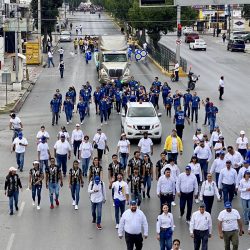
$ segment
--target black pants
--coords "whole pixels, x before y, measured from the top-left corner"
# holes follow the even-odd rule
[[[187,117],[190,118],[190,112],[191,114],[190,109],[190,105],[188,104],[187,103],[184,107],[184,112]]]
[[[183,132],[184,126],[183,124],[176,124],[177,135],[182,139]]]
[[[97,149],[97,153],[99,161],[103,159],[102,158],[104,150],[100,149]]]
[[[143,245],[143,241],[142,234],[137,234],[139,235],[134,234],[130,234],[126,232],[125,233],[125,239],[127,247],[127,250],[134,250],[134,245],[136,248],[136,250],[141,250]]]
[[[175,71],[175,79],[177,83],[179,80],[179,71]]]
[[[187,207],[186,220],[189,221],[190,221],[192,209],[193,201],[193,192],[189,193],[185,193],[181,192],[180,201],[180,215],[182,216],[184,215],[186,203],[187,203]]]
[[[116,107],[117,113],[120,113],[121,105],[121,101],[116,101]]]
[[[63,77],[64,69],[60,69],[60,75],[62,79]]]
[[[192,107],[192,110],[191,121],[193,121],[194,115],[195,113],[195,120],[197,124],[198,122],[198,107]]]
[[[169,212],[171,212],[171,203],[174,199],[173,198],[173,194],[167,194],[165,195],[161,194],[160,197],[161,208],[160,212],[162,213],[162,206],[165,204],[169,205],[168,206]]]
[[[204,124],[205,126],[207,122],[207,120],[209,125],[208,114],[206,111],[205,114]]]
[[[58,124],[58,120],[59,112],[52,112],[52,125],[56,124],[55,123],[55,121],[57,125]]]
[[[224,93],[224,87],[220,87],[219,90],[219,99],[222,100],[222,97]]]
[[[211,212],[214,200],[214,196],[203,196],[203,200],[206,206],[206,211],[210,213],[211,215]]]
[[[169,115],[170,118],[171,116],[171,110],[172,106],[171,105],[167,105],[166,108],[167,117]]]
[[[79,160],[79,149],[81,142],[81,140],[79,141],[74,140],[73,145],[74,152],[74,156],[76,156],[78,152],[78,158]]]
[[[194,230],[194,250],[200,250],[200,245],[202,245],[202,246],[201,250],[207,250],[208,248],[208,241],[209,231],[207,230]]]
[[[158,110],[159,108],[159,96],[155,96],[155,105],[157,108]]]

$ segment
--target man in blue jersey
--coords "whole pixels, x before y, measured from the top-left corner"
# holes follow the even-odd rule
[[[190,93],[190,89],[187,89],[185,94],[183,95],[184,103],[184,112],[187,117],[190,118],[190,108],[192,100],[192,95]]]
[[[177,112],[179,106],[181,106],[181,99],[182,95],[177,89],[175,93],[173,96],[174,108],[175,112]]]
[[[183,112],[180,105],[177,110],[177,111],[174,116],[173,123],[177,124],[176,125],[177,134],[182,140],[183,131],[184,127],[185,119],[187,120],[189,125],[190,125],[190,121],[188,117],[187,118],[184,112],[184,110]]]
[[[56,121],[56,126],[58,123],[58,119],[61,103],[56,94],[55,94],[53,98],[50,102],[50,109],[52,113],[52,125],[53,127]]]
[[[77,105],[77,109],[76,113],[79,112],[80,120],[81,124],[83,124],[85,116],[86,116],[86,114],[88,107],[87,103],[83,101],[83,99],[81,98],[79,103]]]
[[[106,96],[103,96],[99,103],[100,114],[101,120],[101,127],[103,123],[103,119],[105,122],[105,124],[107,124],[107,120],[108,104],[106,98]]]
[[[95,102],[96,114],[100,113],[99,112],[99,103],[103,95],[104,94],[100,91],[100,87],[98,86],[94,92],[93,96],[94,104]]]
[[[215,107],[211,101],[208,109],[208,119],[210,127],[210,134],[211,132],[211,135],[214,130],[216,123],[216,116],[218,112],[218,108],[216,106]]]
[[[197,97],[197,92],[194,92],[192,99],[191,105],[192,111],[191,120],[193,123],[194,113],[195,115],[195,120],[197,124],[198,122],[198,109],[200,109],[200,99],[198,95]]]

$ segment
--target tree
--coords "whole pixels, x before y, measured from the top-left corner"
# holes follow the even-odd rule
[[[245,4],[243,8],[243,16],[246,20],[250,20],[250,4]]]

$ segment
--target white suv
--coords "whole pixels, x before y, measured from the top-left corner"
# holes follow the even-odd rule
[[[161,113],[157,114],[156,110],[151,102],[141,102],[143,103],[135,102],[131,102],[127,103],[127,112],[126,116],[125,113],[124,109],[122,112],[121,121],[121,126],[122,132],[126,133],[128,139],[139,139],[143,137],[143,132],[147,131],[150,138],[155,139],[156,139],[156,141],[160,143],[161,142],[162,130],[162,126],[160,121],[158,117],[160,117]]]

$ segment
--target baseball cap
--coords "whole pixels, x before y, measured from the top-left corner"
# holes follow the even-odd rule
[[[41,139],[42,142],[46,141],[46,137],[44,136],[42,136]]]
[[[219,126],[217,125],[215,125],[215,128],[219,128]]]
[[[201,128],[197,128],[197,131],[201,131]]]
[[[135,200],[131,200],[130,203],[130,205],[134,205],[133,206],[137,205],[136,201]]]
[[[186,170],[191,170],[191,167],[190,166],[186,166],[185,169]]]
[[[221,135],[220,134],[219,139],[223,139],[225,138]]]
[[[39,161],[35,160],[34,162],[33,160],[33,165],[36,164],[40,164]]]
[[[225,155],[225,153],[222,149],[219,153],[221,155]]]
[[[18,136],[22,136],[23,134],[24,133],[20,132],[19,131]]]
[[[97,131],[101,131],[101,128],[98,128]]]
[[[100,181],[100,177],[99,176],[95,176],[95,180],[94,178],[95,181]]]
[[[14,167],[10,167],[9,170],[10,171],[16,171],[18,170]]]
[[[198,141],[203,142],[204,142],[204,139],[202,138]]]
[[[243,173],[246,174],[250,174],[250,171],[248,170],[247,170]]]
[[[225,202],[224,206],[226,209],[231,208],[232,208],[232,206],[231,202],[227,201],[228,202]]]
[[[76,127],[80,127],[80,124],[76,124]]]
[[[65,138],[65,135],[63,134],[61,134],[61,138]]]
[[[245,131],[241,130],[240,132],[240,136],[241,135],[245,134]]]
[[[205,203],[202,203],[198,206],[201,207],[205,208],[206,207]]]
[[[227,160],[226,163],[230,163],[231,165],[231,160]]]

